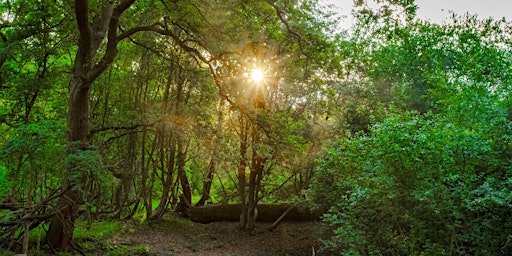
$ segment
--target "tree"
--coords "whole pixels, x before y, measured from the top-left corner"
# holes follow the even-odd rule
[[[73,3],[79,32],[78,47],[72,71],[69,80],[69,86],[68,133],[67,138],[70,148],[70,153],[73,154],[88,150],[89,100],[91,86],[97,77],[103,73],[114,60],[117,53],[117,45],[120,39],[118,35],[119,20],[124,11],[132,5],[134,1],[124,1],[115,7],[113,2],[104,2],[99,16],[91,19],[93,23],[89,23],[90,16],[88,0],[78,0]],[[66,191],[60,198],[57,207],[59,213],[53,217],[47,235],[47,239],[51,247],[60,251],[69,251],[75,249],[72,238],[74,229],[74,225],[82,199],[76,186],[85,183],[85,174],[73,174],[71,171],[76,163],[69,163],[67,181],[62,187],[62,191]],[[107,37],[107,48],[104,55],[100,55],[100,48],[102,41]]]
[[[247,200],[251,215],[258,201],[284,187],[299,197],[312,176],[313,159],[302,161],[321,147],[321,140],[329,135],[323,128],[332,128],[326,120],[319,129],[315,124],[329,117],[323,106],[335,107],[329,87],[341,77],[339,57],[334,58],[340,46],[332,35],[333,14],[323,12],[316,1],[201,1],[197,0],[148,2],[131,0],[75,0],[73,7],[59,6],[60,2],[12,1],[1,4],[2,19],[7,22],[1,24],[0,83],[3,103],[7,102],[8,108],[0,110],[1,121],[14,127],[16,122],[28,124],[49,117],[57,119],[66,112],[60,107],[63,94],[69,96],[67,118],[67,155],[61,163],[65,170],[61,175],[52,174],[51,182],[59,191],[44,192],[49,196],[40,200],[54,207],[43,215],[52,220],[46,236],[50,246],[57,251],[77,250],[73,243],[74,224],[82,208],[91,215],[93,210],[112,210],[115,218],[131,217],[143,206],[149,218],[158,219],[170,205],[175,206],[181,192],[184,204],[191,205],[200,183],[197,175],[207,169],[201,202],[205,201],[211,188],[218,189],[212,181],[214,169],[220,166],[228,170],[240,169],[241,200]],[[268,65],[266,84],[252,97],[245,86],[248,79],[243,73],[257,65]],[[225,201],[233,201],[229,194],[234,185],[219,179]],[[237,145],[237,150],[209,145],[206,141],[215,135],[219,144]],[[222,113],[240,122],[224,122]],[[2,126],[1,134],[10,134],[11,127]],[[29,155],[33,163],[40,163],[38,156]],[[153,212],[153,201],[160,198],[157,209]],[[116,188],[113,196],[108,192],[114,184]],[[115,206],[109,206],[106,199],[113,199]],[[27,155],[21,155],[19,163],[26,160]],[[55,175],[62,183],[56,186]],[[250,216],[249,225],[253,225],[254,218]],[[52,111],[42,111],[50,105]],[[290,180],[296,180],[293,190]],[[35,51],[23,51],[29,47]],[[52,199],[59,194],[57,202]]]
[[[21,251],[27,253],[29,230],[44,220],[49,211],[43,203],[54,194],[53,188],[58,184],[54,177],[59,176],[60,172],[58,166],[64,163],[62,142],[58,137],[63,135],[63,120],[60,115],[63,103],[61,95],[65,94],[61,87],[65,80],[62,72],[70,67],[66,59],[68,53],[63,49],[70,46],[66,27],[71,22],[68,16],[56,15],[65,12],[65,8],[57,2],[12,1],[0,3],[1,22],[0,29],[0,101],[2,105],[0,112],[1,141],[0,164],[1,174],[6,178],[2,184],[5,194],[0,195],[0,208],[5,208],[4,199],[8,206],[7,220],[2,227],[3,245],[12,246],[17,239],[24,237]],[[8,227],[13,224],[16,228]]]
[[[212,63],[205,55],[215,56],[218,52],[225,52],[229,47],[220,48],[213,39],[203,40],[210,26],[205,20],[202,9],[195,3],[162,2],[157,9],[170,11],[170,16],[155,15],[156,19],[149,24],[134,24],[130,21],[123,19],[123,14],[136,4],[134,0],[127,0],[116,3],[109,1],[101,1],[99,9],[92,8],[93,4],[86,0],[76,0],[74,4],[74,11],[78,32],[78,46],[71,74],[69,78],[68,141],[70,154],[74,155],[91,149],[89,138],[89,106],[91,87],[98,77],[103,74],[114,61],[118,53],[118,46],[121,41],[129,39],[138,32],[149,31],[171,38],[177,46],[201,62],[208,64]],[[72,234],[79,207],[82,203],[83,199],[78,188],[87,181],[88,177],[82,173],[72,173],[76,164],[70,161],[65,182],[62,187],[63,194],[56,207],[58,213],[53,217],[47,237],[51,247],[60,251],[66,251],[73,250]],[[274,2],[254,2],[255,10],[263,19],[269,18],[269,10],[277,14],[278,19],[273,18],[274,24],[278,21],[285,25],[285,32],[294,36],[301,52],[306,52],[305,40],[294,29],[293,24],[284,18],[282,7],[278,7]],[[232,26],[215,35],[220,39],[226,40],[240,29]],[[241,4],[243,12],[230,14],[234,21],[249,14],[251,5]],[[190,6],[198,11],[193,13],[192,18],[183,20],[175,20],[181,15],[179,11],[188,12]],[[156,8],[156,6],[145,6],[145,3],[137,3],[136,8]],[[253,29],[258,23],[244,23],[244,29],[249,28]],[[285,6],[290,11],[295,10],[296,5]],[[236,3],[226,3],[227,7]],[[128,25],[128,29],[122,27]],[[308,44],[308,48],[314,44]],[[183,148],[180,152],[184,153]]]

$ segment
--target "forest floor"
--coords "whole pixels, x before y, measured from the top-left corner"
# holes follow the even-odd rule
[[[272,255],[298,255],[324,255],[318,251],[321,243],[319,239],[322,233],[320,222],[284,222],[271,232],[266,229],[273,223],[257,223],[254,235],[238,229],[238,222],[216,222],[208,224],[193,223],[187,219],[174,216],[165,216],[163,220],[154,223],[139,225],[125,229],[104,240],[103,250],[95,252],[104,255],[181,255],[185,256],[192,255],[220,255],[224,256],[233,255],[261,256]]]

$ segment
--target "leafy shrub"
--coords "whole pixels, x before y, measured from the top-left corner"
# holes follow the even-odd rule
[[[341,140],[329,151],[325,160],[319,165],[311,192],[317,203],[325,209],[330,208],[323,221],[332,229],[332,236],[324,242],[326,248],[347,255],[448,255],[468,254],[473,255],[499,255],[500,249],[507,236],[512,233],[512,221],[509,216],[512,205],[512,188],[510,162],[502,150],[509,150],[510,141],[496,142],[495,137],[510,134],[504,123],[489,116],[484,126],[468,128],[466,123],[453,123],[445,116],[429,114],[421,115],[413,113],[392,115],[382,123],[373,127],[370,135]]]
[[[0,200],[9,191],[13,192],[24,191],[28,187],[51,187],[58,184],[58,179],[49,177],[57,177],[62,168],[63,164],[62,155],[65,155],[64,124],[62,119],[57,121],[44,121],[40,123],[24,124],[13,130],[8,136],[4,144],[0,146],[0,187]],[[44,191],[36,190],[37,193],[44,193]]]

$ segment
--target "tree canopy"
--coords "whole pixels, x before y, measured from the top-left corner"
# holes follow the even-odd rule
[[[323,224],[331,231],[323,240],[325,254],[360,255],[499,255],[512,251],[511,239],[512,179],[511,162],[512,102],[509,91],[512,80],[511,25],[504,20],[482,19],[472,15],[454,16],[451,21],[441,25],[415,19],[415,1],[378,1],[379,9],[370,9],[363,0],[355,3],[353,27],[342,32],[336,24],[340,21],[333,9],[315,0],[286,1],[276,0],[216,1],[191,0],[169,1],[107,0],[43,1],[12,1],[0,2],[0,245],[2,250],[33,254],[51,250],[87,254],[86,249],[73,236],[77,223],[92,223],[97,219],[159,221],[170,209],[186,217],[192,208],[212,204],[240,204],[240,228],[254,234],[258,204],[288,203],[293,207],[323,212]],[[43,228],[49,248],[32,247],[33,233]]]

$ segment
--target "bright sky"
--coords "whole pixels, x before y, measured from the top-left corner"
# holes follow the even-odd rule
[[[450,16],[449,10],[451,10],[458,14],[463,14],[467,12],[472,14],[476,14],[481,18],[493,17],[495,19],[500,19],[504,17],[509,21],[512,21],[512,1],[508,0],[416,0],[416,3],[419,7],[417,14],[419,18],[432,20],[431,21],[438,23]],[[347,0],[339,0],[343,2]]]
[[[486,18],[490,16],[496,19],[501,19],[502,17],[506,17],[507,21],[512,21],[512,0],[416,0],[416,4],[419,6],[417,16],[422,19],[427,19],[437,23],[441,23],[445,19],[450,16],[450,10],[458,14],[463,14],[467,12],[472,14],[476,14],[481,18]],[[335,4],[341,11],[341,13],[346,15],[350,13],[353,2],[353,0],[324,0],[325,2]]]

